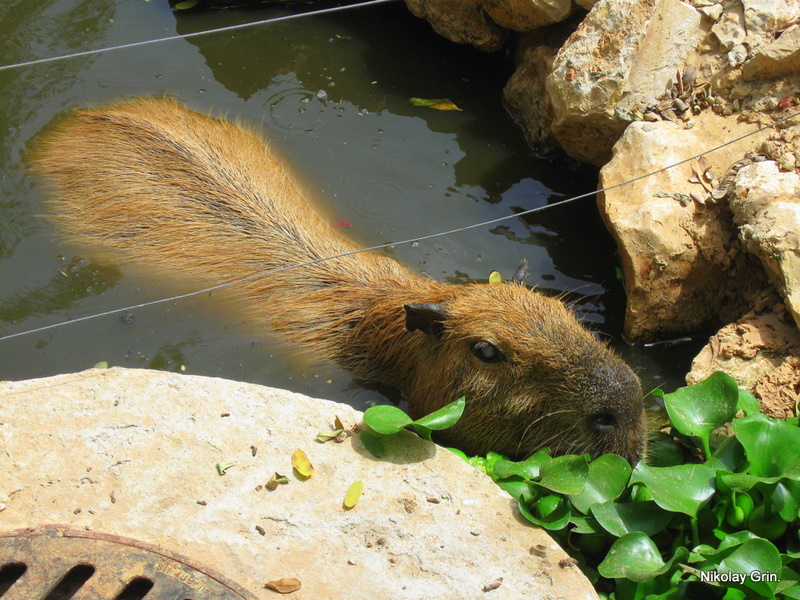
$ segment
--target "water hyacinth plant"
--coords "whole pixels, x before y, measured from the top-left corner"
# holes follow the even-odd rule
[[[670,393],[654,392],[663,400],[672,425],[672,435],[652,442],[648,460],[633,468],[618,455],[605,455],[591,461],[587,455],[550,457],[547,450],[540,450],[524,461],[515,462],[493,453],[483,457],[461,457],[490,475],[497,484],[517,500],[520,513],[532,523],[548,530],[577,560],[602,597],[611,600],[702,599],[800,599],[800,428],[796,419],[782,422],[759,413],[757,401],[728,375],[718,372],[702,382]],[[463,409],[463,398],[431,418],[437,428],[453,424]],[[396,431],[415,422],[391,412]],[[716,435],[714,431],[731,422],[733,435]],[[375,431],[391,433],[379,417]],[[369,409],[364,421],[372,427]]]

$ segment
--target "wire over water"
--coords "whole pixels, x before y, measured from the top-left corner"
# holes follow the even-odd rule
[[[324,257],[301,263],[254,274],[247,277],[190,292],[97,313],[16,333],[0,336],[1,341],[49,330],[97,318],[209,293],[244,282],[261,278],[286,271],[301,268],[331,260],[344,258],[367,252],[380,250],[446,236],[487,226],[566,205],[599,193],[603,193],[656,175],[709,154],[766,130],[773,128],[792,119],[800,116],[799,111],[753,131],[692,156],[654,171],[596,190],[561,200],[555,203],[504,216],[418,237],[361,248],[350,252]]]
[[[101,54],[114,51],[139,47],[170,41],[194,38],[216,33],[229,32],[269,23],[291,20],[296,18],[334,13],[344,10],[392,2],[396,2],[398,0],[368,0],[361,3],[316,10],[299,14],[276,17],[251,22],[177,35],[169,36],[103,48],[84,51],[63,55],[27,61],[8,65],[0,65],[0,72],[56,62],[76,58]]]

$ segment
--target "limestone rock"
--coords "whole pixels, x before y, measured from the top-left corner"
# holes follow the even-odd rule
[[[552,131],[561,146],[575,158],[601,166],[610,159],[612,146],[633,119],[638,106],[659,97],[678,71],[682,71],[689,56],[707,34],[706,25],[697,9],[679,0],[600,0],[558,53],[547,81],[547,90],[554,112]]]
[[[598,196],[600,210],[619,250],[628,294],[625,327],[627,339],[644,342],[736,319],[748,309],[745,298],[748,289],[758,290],[763,282],[757,271],[758,265],[749,264],[746,257],[727,243],[736,234],[730,217],[721,206],[696,202],[692,196],[703,200],[708,191],[700,184],[690,183],[694,165],[686,163],[648,177],[610,190]],[[699,149],[710,148],[755,130],[755,126],[720,117],[708,111],[697,116],[691,129],[668,121],[632,123],[614,148],[613,158],[600,172],[600,188],[606,188],[675,164],[695,155]],[[707,159],[719,178],[757,140],[747,139],[708,154]]]
[[[752,314],[723,328],[713,336],[694,360],[691,371],[687,376],[687,383],[691,384],[701,381],[716,371],[724,371],[736,379],[740,386],[752,392],[758,398],[762,411],[773,417],[784,418],[795,416],[795,408],[800,397],[800,333],[781,309],[779,314],[770,311],[764,314]]]
[[[484,584],[503,578],[492,598],[597,598],[596,594],[578,569],[558,566],[567,555],[540,529],[523,525],[512,500],[485,476],[449,452],[408,433],[386,443],[387,456],[377,460],[352,436],[340,444],[315,442],[318,431],[331,429],[335,415],[351,428],[362,416],[350,407],[269,388],[211,378],[115,368],[27,381],[0,383],[0,501],[0,529],[7,530],[54,523],[129,537],[175,552],[225,575],[261,599],[276,598],[263,584],[284,577],[299,579],[303,587],[290,597],[298,599],[471,599],[482,597]],[[292,473],[291,454],[302,448],[316,469],[306,481]],[[342,507],[345,492],[354,480],[363,480],[364,491],[358,504],[349,511]],[[289,477],[289,483],[269,492],[264,486],[276,470]],[[543,559],[528,552],[537,543],[547,548]],[[236,463],[220,476],[216,464]]]
[[[760,78],[769,79],[792,73],[800,72],[800,26],[795,25],[784,31],[775,41],[755,50],[752,57],[743,64],[742,73],[743,77],[750,80]]]
[[[507,32],[492,21],[484,11],[481,0],[405,0],[410,11],[416,16],[427,20],[438,34],[454,42],[471,45],[486,51],[494,51],[499,49],[507,38]]]
[[[800,324],[800,176],[795,172],[781,172],[774,161],[762,161],[744,167],[738,172],[730,204],[736,221],[739,226],[739,234],[747,250],[759,257],[764,265],[772,281],[781,292],[796,323]]]
[[[481,0],[484,9],[494,22],[503,27],[519,32],[530,31],[554,23],[564,21],[573,11],[575,6],[572,0]]]

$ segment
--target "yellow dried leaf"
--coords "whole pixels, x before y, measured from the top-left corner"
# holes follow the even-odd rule
[[[306,455],[302,450],[297,450],[292,456],[292,466],[300,475],[306,478],[310,477],[314,473],[314,469]]]
[[[270,589],[279,593],[284,594],[295,592],[301,588],[301,582],[295,578],[281,578],[281,579],[269,582],[265,584],[265,588]]]
[[[445,98],[434,99],[416,98],[410,98],[410,102],[415,106],[427,107],[439,110],[453,110],[460,111],[461,109],[450,100]]]
[[[358,503],[363,489],[363,485],[361,481],[354,481],[350,486],[345,496],[344,500],[343,505],[345,509],[351,509]]]
[[[490,273],[489,278],[489,283],[494,285],[497,284],[501,284],[502,282],[502,277],[500,273],[495,270]]]

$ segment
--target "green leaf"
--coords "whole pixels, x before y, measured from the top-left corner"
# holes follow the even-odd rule
[[[600,525],[608,532],[617,537],[630,533],[639,531],[648,535],[653,535],[663,530],[671,520],[673,514],[661,508],[654,502],[617,503],[610,501],[592,507],[592,514]]]
[[[521,513],[529,520],[535,524],[549,530],[561,530],[569,524],[571,516],[571,510],[569,501],[565,498],[561,496],[553,494],[545,495],[534,502],[527,496],[523,494],[522,498],[518,503],[518,507]]]
[[[709,466],[689,464],[670,467],[651,467],[640,462],[634,470],[630,480],[631,484],[639,482],[645,485],[652,495],[654,501],[663,508],[670,511],[686,514],[692,517],[696,517],[700,508],[714,495],[715,470]]]
[[[598,571],[603,577],[612,578],[626,578],[636,582],[644,582],[649,581],[673,568],[674,564],[684,559],[688,554],[688,550],[683,547],[679,547],[670,561],[664,561],[658,548],[651,538],[640,531],[626,534],[614,542],[605,558],[598,567]]]
[[[525,460],[516,462],[505,459],[499,459],[495,461],[492,466],[492,471],[495,478],[501,479],[516,476],[531,480],[537,479],[540,475],[542,465],[550,462],[554,459],[549,456],[547,449],[538,451]]]
[[[583,491],[570,497],[574,507],[582,513],[587,514],[592,505],[614,500],[626,489],[632,469],[627,461],[618,455],[609,454],[598,457],[588,465],[588,477]]]
[[[554,457],[552,460],[543,464],[540,471],[541,478],[538,483],[543,487],[559,493],[572,495],[582,493],[585,488],[589,472],[587,455],[578,456],[572,455]]]
[[[706,456],[710,458],[709,437],[712,431],[730,421],[735,416],[740,396],[738,385],[732,377],[722,372],[716,372],[703,381],[693,385],[681,388],[670,394],[662,395],[671,423],[684,435],[700,437]]]
[[[749,474],[756,477],[767,478],[785,478],[800,480],[800,455],[797,451],[800,446],[800,428],[778,419],[772,419],[760,413],[734,421],[734,430],[737,438],[744,448],[747,458],[750,463]]]
[[[423,426],[428,429],[437,431],[451,427],[456,424],[461,417],[465,407],[465,398],[462,397],[457,400],[415,421],[414,424]]]
[[[758,401],[753,394],[748,391],[743,389],[739,389],[739,394],[736,408],[736,412],[743,411],[747,415],[756,414],[760,412],[760,406]]]
[[[406,413],[397,407],[390,405],[377,405],[367,409],[364,414],[364,421],[373,431],[383,434],[394,434],[398,432],[408,425],[410,425],[413,421]]]
[[[776,547],[769,541],[757,538],[745,542],[719,563],[718,571],[723,572],[732,572],[746,575],[744,586],[751,589],[765,598],[772,596],[776,582],[759,581],[751,575],[755,573],[764,574],[770,573],[780,576],[782,568],[780,554]]]

